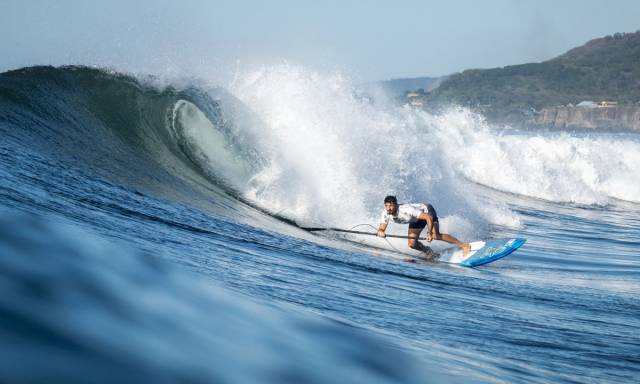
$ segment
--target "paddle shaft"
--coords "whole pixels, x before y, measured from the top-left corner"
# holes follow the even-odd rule
[[[377,233],[375,233],[360,231],[349,230],[337,228],[307,228],[303,227],[300,229],[303,229],[311,232],[316,231],[333,231],[347,233],[366,235],[373,236],[377,236]],[[386,235],[386,237],[393,238],[399,238],[406,239],[410,238],[409,236],[395,235]]]

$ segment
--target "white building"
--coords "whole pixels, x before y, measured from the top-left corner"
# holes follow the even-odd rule
[[[583,101],[579,103],[575,106],[580,107],[595,108],[599,106],[598,103],[597,103],[593,101]]]

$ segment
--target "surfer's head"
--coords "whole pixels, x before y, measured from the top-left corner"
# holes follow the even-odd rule
[[[389,195],[385,197],[384,202],[384,206],[387,213],[390,214],[395,215],[397,211],[398,206],[396,197],[391,195]]]

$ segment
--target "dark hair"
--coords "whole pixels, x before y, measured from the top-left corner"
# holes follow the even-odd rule
[[[385,205],[387,203],[392,203],[397,205],[397,200],[395,196],[389,195],[385,197],[384,201]]]

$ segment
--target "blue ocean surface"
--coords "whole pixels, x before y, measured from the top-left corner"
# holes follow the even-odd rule
[[[495,130],[470,111],[454,110],[437,116],[398,107],[380,106],[355,97],[345,84],[281,68],[228,90],[199,83],[178,86],[109,71],[82,67],[30,67],[0,74],[0,357],[0,382],[254,382],[563,383],[637,383],[640,372],[640,137],[637,133],[532,132]],[[393,192],[408,201],[432,201],[446,230],[466,240],[519,237],[528,239],[524,246],[508,257],[475,269],[439,263],[405,263],[403,242],[389,243],[377,238],[350,238],[310,233],[298,227],[311,224],[344,227],[376,225],[383,196]],[[389,230],[402,234],[407,229],[398,225]]]

